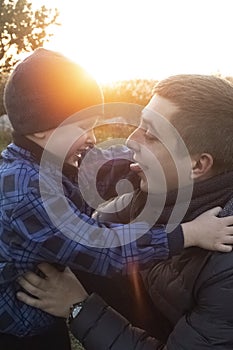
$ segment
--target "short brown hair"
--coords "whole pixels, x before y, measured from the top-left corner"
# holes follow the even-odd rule
[[[191,155],[199,153],[210,153],[214,160],[214,167],[217,172],[233,170],[233,85],[225,79],[219,77],[207,75],[175,75],[161,81],[155,86],[153,92],[174,103],[179,109],[172,117],[172,122],[182,137]]]

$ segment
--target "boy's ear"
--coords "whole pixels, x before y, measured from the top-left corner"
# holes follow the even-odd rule
[[[42,147],[44,147],[46,143],[47,139],[47,133],[46,131],[44,132],[39,132],[28,135],[26,135],[26,137],[36,143]]]
[[[213,163],[214,163],[212,155],[208,153],[202,153],[202,154],[191,157],[192,168],[191,177],[193,180],[197,180],[198,179],[203,180],[213,175],[212,173],[213,169]]]
[[[38,132],[31,135],[38,139],[42,139],[46,138],[46,132]]]

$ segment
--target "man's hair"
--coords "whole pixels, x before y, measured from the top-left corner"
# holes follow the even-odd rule
[[[201,153],[207,153],[211,154],[214,160],[213,168],[217,173],[233,170],[233,86],[229,81],[215,76],[199,75],[175,75],[161,81],[155,86],[153,92],[174,103],[179,109],[172,116],[172,122],[182,137],[191,155]]]

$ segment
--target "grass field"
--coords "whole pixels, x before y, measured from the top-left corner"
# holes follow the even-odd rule
[[[82,346],[72,335],[73,334],[70,334],[71,342],[72,350],[85,350]]]

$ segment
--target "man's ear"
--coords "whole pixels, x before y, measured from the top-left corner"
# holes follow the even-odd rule
[[[208,153],[202,153],[202,154],[191,157],[192,168],[191,177],[194,180],[200,179],[201,180],[208,178],[214,174],[212,174],[213,168],[213,163],[214,163],[212,155]]]

